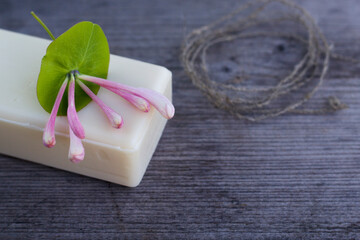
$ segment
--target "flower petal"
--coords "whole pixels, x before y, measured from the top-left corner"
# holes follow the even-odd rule
[[[138,88],[131,92],[138,96],[140,96],[150,102],[150,104],[154,106],[162,115],[164,117],[167,119],[171,119],[174,115],[175,113],[175,109],[173,105],[166,97],[159,93],[153,90],[149,89],[142,88]]]
[[[75,135],[81,139],[85,139],[85,133],[83,128],[78,117],[75,106],[75,98],[74,94],[75,90],[75,81],[74,76],[75,75],[71,74],[71,79],[69,84],[68,97],[68,103],[67,116],[70,128],[71,128]]]
[[[69,152],[68,156],[69,160],[75,163],[77,163],[83,160],[84,158],[85,153],[84,148],[82,144],[81,139],[77,137],[74,133],[71,128],[69,128],[70,142]]]
[[[148,112],[150,109],[150,105],[148,101],[147,101],[143,98],[130,93],[130,92],[125,91],[120,89],[108,88],[107,89],[109,90],[120,96],[137,108],[142,111],[144,112]]]
[[[120,83],[108,81],[103,79],[86,75],[81,74],[77,76],[83,80],[92,82],[108,89],[111,90],[111,89],[124,90],[139,97],[143,98],[156,108],[165,118],[170,119],[174,116],[175,110],[173,105],[166,97],[159,93],[150,89],[141,88],[137,88],[125,85]]]
[[[82,89],[94,100],[103,111],[106,115],[110,122],[114,128],[121,128],[122,124],[123,126],[123,121],[122,117],[111,108],[109,107],[96,95],[83,83],[79,80],[77,80],[77,82]]]
[[[45,146],[50,148],[54,146],[56,142],[55,137],[55,122],[58,110],[64,93],[68,82],[68,77],[66,77],[66,78],[62,84],[58,93],[54,104],[48,121],[45,127],[43,135],[43,143]]]

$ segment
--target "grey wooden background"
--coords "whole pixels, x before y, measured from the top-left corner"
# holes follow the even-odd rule
[[[177,116],[169,122],[140,187],[129,188],[39,165],[0,154],[0,239],[360,239],[360,69],[350,63],[332,62],[330,71],[323,87],[313,102],[321,101],[322,96],[337,95],[351,107],[340,113],[322,116],[308,116],[288,115],[254,124],[239,120],[212,106],[192,84],[184,72],[179,61],[180,45],[184,37],[189,31],[221,16],[240,4],[241,0],[225,0],[183,1],[179,0],[125,1],[20,1],[0,0],[0,28],[43,37],[48,36],[28,13],[33,10],[44,19],[56,36],[78,21],[89,20],[101,25],[108,37],[112,53],[168,67],[173,72],[174,98]],[[336,53],[347,54],[360,59],[360,0],[304,0],[298,2],[310,11],[330,42],[334,43]],[[284,53],[295,47],[285,44]],[[220,69],[223,62],[217,62]]]

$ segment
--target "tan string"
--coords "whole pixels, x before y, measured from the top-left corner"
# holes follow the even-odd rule
[[[324,114],[348,108],[335,97],[329,97],[328,106],[317,109],[297,109],[309,100],[320,87],[328,70],[330,57],[341,59],[342,57],[331,53],[332,47],[327,42],[324,36],[308,12],[301,7],[288,0],[253,0],[238,9],[214,22],[193,31],[186,37],[182,49],[181,59],[186,72],[191,79],[194,85],[201,89],[208,98],[215,106],[228,111],[239,118],[244,118],[251,121],[257,121],[276,116],[289,112],[301,114]],[[237,82],[224,83],[210,77],[207,59],[208,50],[216,44],[246,39],[266,39],[270,37],[293,40],[306,47],[306,51],[303,57],[286,76],[279,78],[272,86],[245,86]],[[280,26],[284,23],[296,24],[296,32],[286,31],[286,28],[274,31],[274,26]],[[290,96],[296,94],[302,96],[295,99]],[[302,29],[304,33],[299,33],[298,29]]]

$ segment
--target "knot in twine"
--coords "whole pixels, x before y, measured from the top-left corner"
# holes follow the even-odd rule
[[[246,119],[250,121],[259,121],[267,118],[274,117],[290,112],[301,114],[324,114],[348,108],[335,97],[329,97],[327,107],[316,109],[297,109],[312,97],[322,84],[329,67],[329,60],[331,56],[332,46],[327,43],[326,39],[308,12],[294,3],[287,0],[252,0],[238,9],[210,24],[195,30],[186,37],[182,49],[181,59],[186,72],[191,79],[194,85],[201,89],[202,91],[215,106],[228,111],[237,117]],[[259,39],[263,41],[268,38],[284,38],[301,43],[305,48],[305,53],[302,57],[288,73],[287,75],[276,79],[272,86],[254,85],[256,86],[240,85],[245,80],[254,76],[242,77],[230,83],[213,80],[210,76],[207,60],[207,53],[210,47],[217,44],[238,40]],[[281,27],[285,24],[290,22],[290,31],[286,31],[287,27]],[[283,51],[285,47],[279,44],[278,51]],[[301,27],[305,34],[298,31]],[[277,25],[280,29],[274,30]],[[263,66],[255,66],[260,68]]]

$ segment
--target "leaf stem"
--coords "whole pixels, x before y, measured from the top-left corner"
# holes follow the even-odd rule
[[[39,17],[32,11],[31,10],[31,15],[36,19],[45,30],[52,39],[53,40],[55,40],[55,38],[51,31],[49,29]]]

